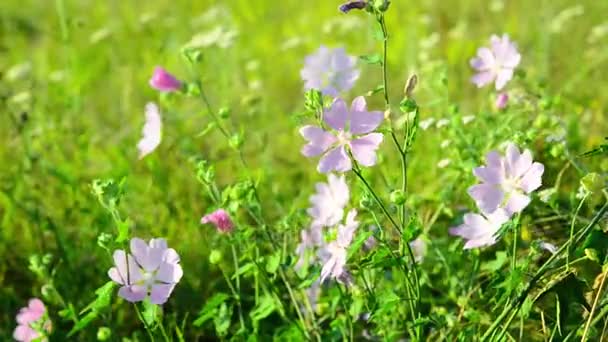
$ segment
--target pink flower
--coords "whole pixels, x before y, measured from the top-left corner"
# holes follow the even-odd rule
[[[153,77],[148,81],[151,87],[158,90],[162,92],[168,92],[177,91],[181,89],[182,83],[171,74],[161,67],[157,66],[154,70]]]
[[[378,127],[384,118],[383,112],[377,111],[367,112],[366,103],[364,96],[359,96],[353,100],[350,110],[342,99],[336,98],[329,109],[324,114],[323,119],[325,123],[335,131],[328,132],[319,127],[308,125],[301,128],[299,133],[309,142],[300,150],[304,156],[311,157],[323,154],[317,168],[319,172],[326,173],[333,170],[343,172],[351,170],[352,164],[347,149],[351,152],[355,160],[364,166],[373,166],[376,162],[376,152],[384,136],[380,133],[370,133]]]
[[[180,280],[183,274],[179,256],[174,249],[168,247],[165,239],[151,239],[147,245],[143,239],[133,238],[130,243],[131,254],[127,254],[124,250],[116,250],[113,255],[115,266],[108,271],[109,277],[115,282],[122,285],[118,292],[119,296],[130,302],[137,302],[149,297],[151,303],[161,305],[167,301],[175,286]]]
[[[449,231],[451,235],[459,236],[467,240],[464,246],[464,249],[470,249],[493,245],[497,240],[497,234],[502,225],[509,220],[509,216],[507,212],[502,209],[498,209],[494,213],[485,216],[471,213],[464,214],[464,223],[459,226],[451,228]]]
[[[499,207],[505,208],[509,216],[522,211],[531,201],[529,194],[541,186],[544,167],[541,163],[533,162],[530,150],[525,150],[522,154],[514,144],[509,143],[506,150],[506,154],[503,158],[495,151],[489,152],[486,157],[486,166],[478,167],[473,170],[474,175],[482,182],[467,189],[468,193],[475,201],[480,210],[484,213],[492,213]]]
[[[520,62],[522,56],[518,53],[516,45],[510,41],[508,35],[504,34],[501,38],[493,34],[490,39],[491,43],[491,48],[483,47],[477,50],[477,57],[471,59],[470,64],[478,73],[472,77],[471,81],[479,88],[495,81],[495,86],[496,90],[501,90],[512,77],[515,69]]]
[[[507,106],[509,98],[508,94],[504,92],[503,93],[499,93],[496,98],[495,105],[495,106],[498,110],[502,110],[503,109]]]
[[[317,192],[309,198],[312,205],[307,211],[309,215],[313,218],[313,225],[330,227],[338,223],[343,219],[344,213],[344,208],[347,204],[349,200],[349,189],[346,183],[344,175],[338,177],[333,174],[329,174],[327,183],[317,183],[315,187]]]
[[[148,102],[145,107],[145,123],[142,132],[142,137],[138,143],[137,147],[139,151],[139,159],[141,159],[156,149],[161,141],[161,137],[162,123],[160,111],[157,105],[152,102]]]
[[[34,340],[43,341],[47,341],[46,334],[51,332],[52,326],[51,322],[46,314],[46,308],[41,300],[37,298],[29,299],[28,307],[22,307],[16,317],[16,320],[18,324],[13,334],[13,338],[17,341],[24,342],[29,342]]]
[[[341,92],[350,90],[359,76],[359,70],[356,69],[356,58],[346,54],[344,48],[339,48],[331,49],[321,45],[317,52],[306,57],[304,66],[301,72],[301,76],[305,83],[305,90],[316,89],[329,96],[336,96]]]
[[[309,229],[305,229],[301,231],[301,239],[299,244],[297,245],[295,253],[298,255],[298,260],[295,266],[294,266],[297,271],[306,265],[309,260],[307,260],[307,255],[308,251],[318,246],[320,246],[324,243],[323,238],[322,227],[317,225],[312,225]]]
[[[320,278],[320,282],[322,282],[330,276],[336,280],[349,279],[348,273],[345,269],[347,258],[347,250],[351,243],[355,232],[359,224],[355,219],[357,212],[355,209],[351,209],[347,215],[346,222],[338,226],[337,235],[336,240],[331,242],[324,248],[320,252],[320,257],[324,264],[321,271]]]
[[[212,223],[217,228],[218,232],[223,233],[228,233],[232,231],[234,227],[234,225],[228,213],[223,209],[219,209],[209,214],[203,216],[201,220],[201,224]]]

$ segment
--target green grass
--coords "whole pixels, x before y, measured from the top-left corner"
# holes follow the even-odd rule
[[[203,187],[196,181],[193,156],[213,161],[220,185],[230,184],[248,175],[218,132],[200,136],[210,119],[200,101],[159,95],[147,83],[155,65],[162,65],[184,80],[200,79],[214,108],[230,107],[230,126],[245,133],[244,155],[259,186],[264,208],[274,220],[291,212],[302,214],[315,182],[324,179],[315,170],[315,163],[299,155],[303,141],[297,133],[305,103],[299,73],[304,57],[320,45],[343,46],[354,56],[380,52],[379,42],[373,38],[373,18],[359,13],[344,15],[337,11],[338,1],[317,0],[311,1],[232,0],[224,2],[126,1],[4,1],[0,5],[0,256],[0,337],[9,337],[14,329],[14,315],[29,297],[40,296],[44,282],[27,269],[29,256],[52,253],[57,290],[80,310],[95,297],[92,291],[105,283],[112,258],[95,242],[100,232],[113,232],[113,222],[90,192],[93,179],[126,179],[126,191],[118,210],[133,221],[131,235],[143,237],[165,236],[180,253],[186,274],[168,308],[172,311],[195,314],[212,294],[225,287],[220,271],[207,263],[209,249],[222,243],[214,230],[198,223],[210,206]],[[473,182],[469,167],[515,127],[525,127],[538,116],[533,108],[524,108],[514,116],[514,127],[503,127],[499,113],[492,113],[492,91],[477,89],[469,82],[472,72],[467,62],[492,33],[508,33],[519,44],[525,76],[514,90],[558,101],[546,112],[567,129],[571,153],[583,153],[602,141],[608,130],[608,84],[605,79],[608,68],[608,33],[593,39],[592,28],[607,24],[608,2],[592,0],[578,1],[416,1],[394,0],[388,13],[389,41],[388,69],[392,103],[399,103],[403,84],[411,72],[420,75],[416,96],[423,118],[450,117],[457,105],[459,115],[478,114],[474,126],[482,132],[468,141],[482,152],[441,149],[439,143],[469,132],[422,131],[413,152],[410,189],[426,223],[438,209],[441,224],[424,228],[441,236],[457,218],[456,205],[470,205],[463,190]],[[163,143],[153,154],[139,162],[135,145],[140,137],[145,102],[158,100],[164,109]],[[219,26],[239,33],[225,49],[213,45],[203,50],[200,68],[190,71],[179,50],[194,35]],[[374,177],[383,192],[392,190],[397,181],[398,158],[385,143],[380,175]],[[350,97],[367,92],[382,83],[379,67],[361,65],[362,75]],[[126,304],[118,311],[117,333],[127,335],[140,326]],[[585,13],[560,23],[555,20],[561,11],[576,4]],[[448,157],[463,162],[449,171],[436,168],[438,160]],[[563,191],[575,192],[578,178],[568,170]],[[286,225],[280,228],[294,240],[302,226]],[[545,160],[552,167],[547,176],[552,185],[561,164]],[[369,98],[372,109],[384,107],[380,94]],[[19,78],[9,76],[18,64],[29,65]],[[56,329],[66,332],[72,323],[55,319]],[[201,330],[188,333],[191,339],[209,333]],[[537,151],[550,149],[532,138]],[[81,337],[90,339],[96,333],[94,328]],[[489,10],[504,2],[502,11]],[[205,16],[212,7],[220,12]],[[128,316],[133,323],[120,322]]]

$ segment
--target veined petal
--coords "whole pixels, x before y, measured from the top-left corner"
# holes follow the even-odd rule
[[[525,207],[529,205],[531,199],[529,196],[516,192],[514,192],[509,195],[505,208],[510,214],[520,213]]]
[[[494,79],[496,75],[491,71],[481,71],[473,76],[470,81],[475,84],[478,88],[480,88],[492,82]]]
[[[152,286],[150,296],[150,302],[153,304],[161,305],[165,303],[168,299],[172,292],[175,286],[174,284],[156,284]]]
[[[353,156],[361,165],[366,166],[371,166],[375,165],[376,161],[376,151],[383,139],[383,135],[380,133],[371,133],[367,135],[357,139],[352,140],[350,144],[351,149]]]
[[[351,170],[352,166],[351,160],[346,153],[344,146],[339,146],[326,153],[325,156],[320,159],[317,170],[322,173],[326,173],[332,171],[345,172]]]
[[[345,102],[339,98],[335,98],[330,108],[324,114],[323,119],[329,126],[338,131],[344,130],[346,122],[349,116],[349,112]]]
[[[468,190],[469,195],[474,199],[477,205],[482,212],[486,213],[490,213],[496,210],[502,202],[504,198],[504,194],[502,190],[496,186],[489,184],[480,184],[471,186]]]
[[[146,298],[147,294],[147,290],[144,286],[136,285],[132,285],[130,286],[123,286],[118,290],[118,295],[124,299],[130,302],[137,302],[142,301]]]
[[[542,176],[544,172],[544,165],[535,161],[523,176],[520,182],[520,186],[525,193],[529,193],[539,188],[542,184]]]
[[[316,156],[326,151],[337,141],[336,137],[320,128],[312,125],[308,125],[300,128],[300,133],[309,143],[302,148],[302,154],[307,157],[311,157]]]

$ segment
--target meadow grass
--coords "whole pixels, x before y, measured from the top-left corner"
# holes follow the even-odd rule
[[[211,249],[231,251],[214,230],[198,222],[212,204],[196,176],[196,161],[201,158],[213,162],[218,183],[225,186],[250,177],[255,181],[267,219],[284,249],[294,249],[315,182],[326,179],[315,171],[316,164],[299,153],[304,142],[297,130],[305,122],[302,83],[299,73],[305,57],[321,45],[344,46],[349,54],[361,56],[380,52],[373,16],[338,13],[339,2],[318,0],[304,1],[243,0],[182,2],[170,1],[3,1],[0,5],[0,202],[0,338],[9,339],[15,326],[14,315],[28,298],[44,295],[44,286],[51,279],[61,298],[52,294],[49,306],[58,310],[69,302],[77,313],[95,298],[94,291],[109,280],[105,274],[112,265],[111,252],[97,246],[100,232],[113,232],[115,223],[91,192],[94,179],[124,181],[124,193],[117,208],[123,218],[130,218],[130,235],[145,238],[163,236],[180,254],[185,275],[166,307],[172,327],[186,322],[186,341],[214,337],[213,327],[190,327],[190,323],[214,292],[229,292],[220,269],[207,261]],[[415,97],[423,120],[445,118],[453,122],[468,114],[477,116],[473,124],[455,129],[419,130],[409,166],[409,199],[434,250],[426,280],[429,311],[446,312],[446,320],[463,321],[463,314],[479,315],[479,323],[489,325],[513,289],[486,296],[476,288],[465,294],[457,292],[457,282],[479,280],[483,287],[501,283],[490,277],[493,268],[481,266],[480,279],[468,279],[470,265],[499,258],[492,252],[462,254],[458,240],[447,235],[447,229],[459,222],[461,208],[473,205],[464,190],[475,181],[470,170],[481,162],[485,152],[510,139],[529,142],[547,168],[543,184],[554,185],[559,178],[559,211],[553,212],[537,204],[529,217],[523,218],[522,238],[526,241],[541,239],[559,243],[569,239],[569,213],[576,209],[578,181],[588,171],[602,169],[602,158],[580,160],[577,156],[601,143],[608,130],[608,84],[605,79],[608,64],[607,1],[480,1],[394,1],[386,18],[389,32],[387,68],[391,102],[398,103],[406,80],[414,72],[420,77]],[[537,106],[521,106],[504,118],[493,112],[494,91],[477,88],[469,82],[472,72],[468,61],[492,34],[510,33],[522,56],[519,92],[540,102],[549,124],[539,123]],[[204,132],[211,119],[198,99],[160,95],[147,84],[155,65],[162,65],[185,81],[200,80],[214,110],[228,109],[227,127],[244,133],[243,156],[249,168],[245,167],[218,131]],[[92,341],[100,326],[110,326],[114,335],[146,340],[143,328],[129,305],[113,302],[111,310],[78,335],[77,340]],[[153,154],[138,161],[136,146],[144,120],[143,109],[147,101],[159,101],[163,107],[163,142]],[[400,182],[399,157],[384,143],[377,171],[364,173],[385,196]],[[221,27],[225,36],[201,51],[201,63],[190,69],[179,51],[194,35]],[[379,66],[360,64],[362,76],[348,98],[370,91],[383,82]],[[533,124],[544,135],[564,133],[567,141],[561,150],[548,142],[524,135]],[[538,314],[521,326],[535,333],[529,340],[546,339]],[[52,314],[58,341],[75,323]],[[32,272],[32,256],[52,255],[44,271]],[[602,200],[580,209],[581,223],[588,223]],[[384,108],[383,97],[377,94],[368,98],[369,108]],[[261,337],[280,327],[271,321],[263,321]],[[243,292],[257,298],[258,285],[245,282]],[[450,167],[437,168],[438,161],[450,158]],[[464,322],[451,330],[469,329]],[[558,215],[557,223],[542,218]],[[232,271],[230,260],[223,267]],[[364,192],[362,185],[352,191]]]

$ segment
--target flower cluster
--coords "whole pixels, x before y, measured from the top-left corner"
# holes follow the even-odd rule
[[[468,193],[473,199],[480,210],[482,215],[469,213],[465,215],[463,224],[450,230],[451,234],[460,236],[467,240],[464,248],[473,248],[492,245],[496,242],[496,235],[502,224],[508,221],[513,215],[522,211],[531,202],[530,193],[541,187],[544,170],[543,164],[533,161],[531,151],[526,149],[523,153],[512,143],[508,143],[506,149],[506,153],[504,157],[495,151],[489,152],[486,157],[486,165],[474,169],[473,173],[481,183],[472,186],[468,189]]]
[[[168,248],[166,240],[159,238],[150,240],[148,244],[143,240],[138,238],[132,238],[130,244],[131,253],[127,253],[123,250],[116,250],[113,255],[115,267],[111,268],[108,272],[109,277],[118,284],[122,285],[118,292],[119,296],[130,302],[138,302],[148,298],[152,304],[163,304],[167,301],[175,286],[180,280],[183,274],[179,256],[174,249]]]
[[[223,209],[218,209],[211,213],[206,215],[201,218],[201,224],[207,224],[211,223],[215,226],[218,232],[223,233],[227,233],[231,232],[234,228],[234,224],[228,213]]]
[[[490,39],[490,47],[483,47],[478,49],[477,56],[470,60],[470,66],[478,72],[470,80],[478,87],[482,87],[488,84],[494,83],[496,91],[501,91],[512,78],[514,73],[514,69],[519,65],[521,58],[516,45],[510,40],[508,35],[504,34],[501,38],[493,34]],[[495,105],[498,109],[502,109],[507,106],[508,97],[507,93],[498,93]]]
[[[317,168],[319,172],[324,173],[332,171],[344,172],[352,169],[352,163],[349,154],[360,164],[364,166],[373,166],[376,162],[376,151],[383,140],[383,135],[373,131],[380,125],[384,118],[383,112],[377,111],[367,112],[367,106],[364,96],[359,96],[353,100],[350,110],[342,99],[336,97],[329,109],[324,112],[323,119],[324,123],[332,129],[327,131],[320,127],[308,125],[301,128],[300,133],[309,143],[302,148],[302,154],[307,157],[322,155]]]
[[[46,336],[52,331],[52,324],[48,317],[45,305],[39,298],[34,298],[29,300],[28,306],[21,308],[16,317],[17,325],[12,337],[17,341],[23,342],[38,341],[47,341]]]

